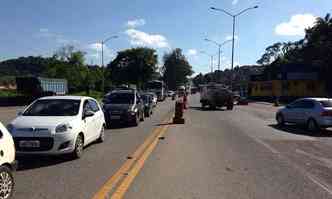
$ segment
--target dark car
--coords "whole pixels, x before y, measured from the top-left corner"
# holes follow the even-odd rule
[[[110,127],[112,123],[125,123],[125,124],[137,126],[140,121],[144,121],[144,105],[142,100],[140,96],[136,90],[132,89],[126,90],[115,90],[105,96],[103,100],[104,105],[103,106],[104,113],[107,126]]]
[[[153,114],[153,106],[154,108],[153,100],[152,96],[149,94],[142,94],[142,97],[141,95],[144,105],[144,111],[145,117],[151,117],[149,116]]]

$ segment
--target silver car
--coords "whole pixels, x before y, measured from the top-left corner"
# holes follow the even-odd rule
[[[283,125],[286,123],[292,123],[302,125],[306,125],[309,131],[314,132],[318,131],[325,128],[332,127],[332,99],[324,98],[303,98],[297,100],[283,108],[278,111],[276,115],[276,118],[278,125]]]

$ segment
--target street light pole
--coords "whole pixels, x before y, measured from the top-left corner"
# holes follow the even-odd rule
[[[221,47],[227,43],[231,41],[232,40],[227,40],[222,43],[219,43],[215,41],[205,38],[204,40],[208,42],[214,43],[214,44],[218,46],[218,56],[219,54],[218,58],[219,56],[218,63],[218,69],[220,72],[221,68],[221,56],[222,52]]]
[[[104,44],[108,41],[112,39],[118,38],[118,36],[114,35],[116,36],[113,36],[109,37],[104,40],[101,41],[101,60],[102,64],[101,62],[102,68],[102,92],[105,92],[105,75],[104,60]]]
[[[102,77],[103,75],[102,82],[102,93],[106,92],[105,91],[105,76],[104,61],[104,54],[103,50],[104,46],[103,48],[104,44],[104,41],[102,41],[101,44],[101,50],[102,48],[101,53],[102,61],[101,59],[102,63],[102,75],[103,73]]]
[[[233,27],[232,42],[232,54],[231,69],[231,75],[232,73],[231,81],[231,85],[230,85],[232,89],[233,72],[234,62],[235,45],[235,28],[236,16],[233,16]]]
[[[231,80],[231,84],[230,86],[232,90],[233,79],[233,75],[234,61],[234,53],[235,33],[235,29],[236,17],[239,16],[244,13],[252,9],[256,9],[259,7],[257,6],[253,6],[255,7],[250,7],[243,10],[236,14],[232,14],[229,12],[223,9],[212,7],[209,8],[216,11],[218,11],[222,12],[233,18],[233,27],[232,44],[232,63],[231,67],[232,75]]]
[[[219,52],[218,50],[219,57],[218,55],[219,58],[218,59],[218,71],[220,71],[221,57],[221,45],[218,45]]]
[[[213,69],[214,59],[213,55],[209,56],[211,57],[211,73],[213,73]]]
[[[214,55],[208,53],[202,50],[200,51],[199,52],[206,55],[210,57],[210,61],[211,73],[213,73],[214,58]]]

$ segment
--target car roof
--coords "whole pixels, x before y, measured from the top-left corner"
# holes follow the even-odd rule
[[[323,101],[332,100],[332,99],[328,98],[324,98],[323,97],[319,98],[302,98],[299,100],[310,100],[319,101]]]
[[[60,99],[75,100],[80,100],[89,99],[93,99],[93,98],[86,96],[72,96],[66,95],[68,96],[49,96],[38,98],[42,100],[51,99]]]
[[[115,90],[110,93],[135,93],[135,90],[131,90],[127,89],[129,90]]]

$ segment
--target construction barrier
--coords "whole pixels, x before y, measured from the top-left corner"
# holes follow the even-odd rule
[[[183,124],[185,123],[185,119],[183,118],[184,114],[184,100],[177,100],[175,104],[175,113],[173,119],[173,123],[176,124]]]

